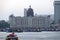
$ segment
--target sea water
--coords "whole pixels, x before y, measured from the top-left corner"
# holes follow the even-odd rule
[[[14,33],[18,36],[19,40],[60,40],[60,32],[47,32],[43,31],[45,32],[27,32],[17,33],[18,32]],[[7,35],[11,33],[4,32],[0,32],[0,40],[5,40]]]

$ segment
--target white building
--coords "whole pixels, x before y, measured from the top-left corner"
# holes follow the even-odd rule
[[[27,9],[29,10],[25,9],[24,10],[24,17],[17,17],[19,16],[15,17],[14,15],[10,15],[9,17],[10,27],[11,27],[24,28],[28,28],[26,27],[31,28],[46,28],[50,26],[50,16],[49,15],[45,15],[41,16],[42,15],[36,16],[38,15],[34,16],[33,8],[32,10],[31,6]]]
[[[20,28],[25,27],[23,28],[28,27],[32,27],[35,28],[33,27],[38,28],[45,28],[49,27],[50,23],[50,17],[48,16],[41,16],[29,17],[16,17],[12,15],[9,17],[10,27],[15,27]]]

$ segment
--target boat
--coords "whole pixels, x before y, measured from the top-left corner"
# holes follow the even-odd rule
[[[6,37],[6,40],[18,40],[18,37]]]
[[[11,34],[7,35],[6,40],[18,40],[18,36],[14,34],[16,33],[12,32]]]

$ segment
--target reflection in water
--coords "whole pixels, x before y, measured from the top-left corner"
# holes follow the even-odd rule
[[[20,40],[60,40],[60,32],[24,32],[22,33],[15,33],[18,35],[19,39]],[[0,32],[0,40],[5,40],[6,36],[6,35],[10,34],[5,32]]]

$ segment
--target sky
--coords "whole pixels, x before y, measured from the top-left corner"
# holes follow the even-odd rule
[[[53,0],[56,1],[60,1],[60,0]]]
[[[45,15],[54,14],[54,5],[53,4],[54,0],[0,0],[0,20],[8,20],[9,19],[9,15],[14,14],[14,16],[24,16],[24,8],[27,8],[28,10],[30,4],[33,10],[34,10],[34,14],[41,15]]]

